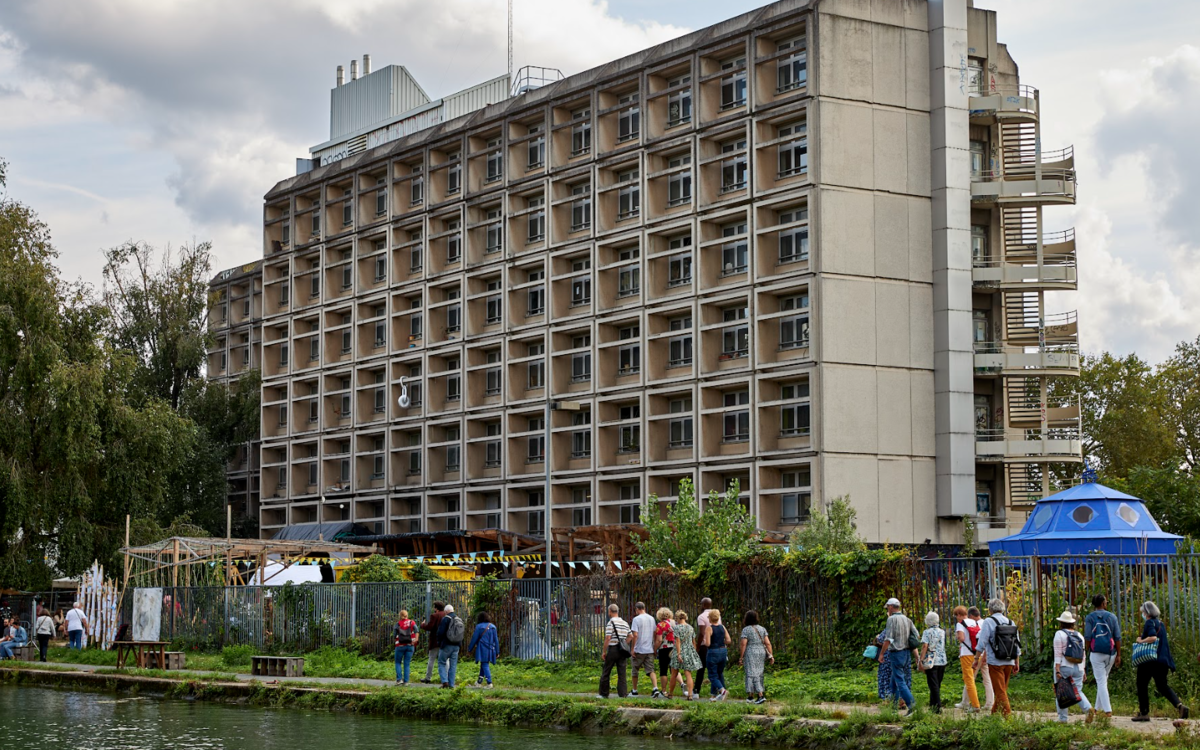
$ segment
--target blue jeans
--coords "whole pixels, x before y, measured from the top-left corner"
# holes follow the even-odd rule
[[[911,677],[911,655],[909,651],[890,650],[887,655],[891,668],[892,703],[894,708],[899,700],[903,700],[910,711],[915,708],[915,700],[909,685]]]
[[[721,690],[726,688],[724,677],[724,672],[727,661],[727,649],[723,647],[719,648],[710,647],[706,656],[706,668],[710,684],[711,695],[715,696],[719,694]]]
[[[394,654],[396,677],[396,681],[408,683],[410,675],[410,665],[415,649],[412,645],[396,646]]]
[[[14,649],[26,645],[25,642],[20,642],[8,641],[6,642],[0,643],[0,659],[12,659]]]
[[[83,637],[84,631],[81,629],[79,630],[68,631],[69,649],[81,650],[83,647]]]
[[[487,684],[492,684],[491,663],[487,661],[480,661],[479,666],[480,671],[479,675],[481,679],[485,680]]]
[[[456,672],[460,649],[458,644],[452,644],[441,647],[438,660],[438,669],[440,680],[442,684],[447,684],[451,687],[455,687]]]
[[[1081,665],[1060,665],[1059,672],[1062,679],[1072,681],[1082,700],[1077,704],[1081,711],[1086,712],[1090,711],[1092,706],[1083,691],[1084,678],[1085,674]],[[1056,701],[1057,718],[1060,723],[1067,723],[1069,719],[1068,708],[1058,707]]]

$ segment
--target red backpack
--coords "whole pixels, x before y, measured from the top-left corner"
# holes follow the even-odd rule
[[[977,641],[981,628],[978,620],[975,620],[976,625],[972,626],[966,625],[964,620],[964,629],[967,631],[969,643],[969,648],[973,654],[976,652],[977,646]]]

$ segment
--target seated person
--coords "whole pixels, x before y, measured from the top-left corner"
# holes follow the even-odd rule
[[[7,621],[5,635],[0,641],[0,659],[9,659],[13,657],[13,651],[18,647],[27,645],[28,641],[28,635],[26,629],[20,625],[16,618],[12,617]]]

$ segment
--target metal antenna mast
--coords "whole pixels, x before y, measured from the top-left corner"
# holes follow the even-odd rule
[[[508,67],[509,85],[512,86],[513,80],[513,0],[508,0],[507,5],[507,35]]]

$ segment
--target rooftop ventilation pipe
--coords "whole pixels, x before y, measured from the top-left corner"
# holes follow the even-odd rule
[[[345,84],[345,77],[344,66],[338,64],[336,71],[336,85],[339,87]]]
[[[358,60],[352,60],[350,64],[350,69],[351,81],[354,81],[358,79]]]
[[[371,73],[371,58],[369,54],[364,54],[362,60],[362,75],[365,77]]]

